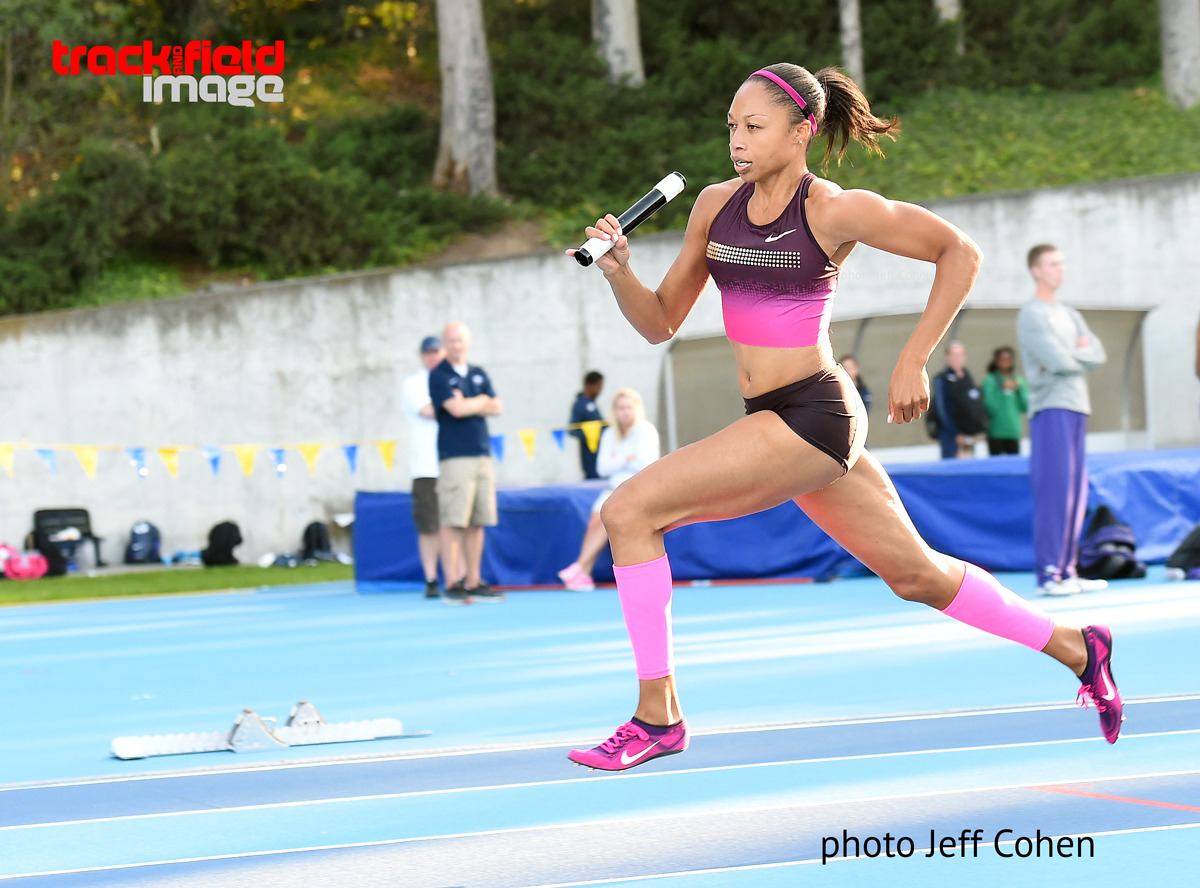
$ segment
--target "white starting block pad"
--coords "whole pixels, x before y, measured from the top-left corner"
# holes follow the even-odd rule
[[[253,752],[296,746],[420,736],[427,736],[430,732],[404,733],[401,720],[388,718],[338,723],[327,723],[310,702],[300,701],[293,708],[285,724],[277,727],[274,718],[263,718],[251,709],[244,709],[229,730],[218,731],[119,737],[112,740],[112,756],[123,760],[138,759],[156,756],[222,751]]]

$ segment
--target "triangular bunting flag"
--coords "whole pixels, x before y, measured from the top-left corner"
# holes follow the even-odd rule
[[[504,462],[505,442],[504,435],[499,434],[489,436],[492,450],[496,458],[500,462]]]
[[[97,448],[93,446],[83,445],[75,445],[70,448],[76,457],[89,479],[94,479],[97,465]]]
[[[176,478],[178,471],[178,448],[168,447],[158,448],[158,453],[171,478]]]
[[[15,446],[8,444],[0,444],[0,467],[3,467],[9,476],[13,477],[14,454]]]
[[[278,477],[282,478],[287,470],[284,448],[269,448],[268,451],[271,457]]]
[[[533,460],[536,447],[536,441],[537,431],[533,429],[518,430],[518,436],[526,452],[528,459]]]
[[[586,444],[590,452],[595,453],[597,450],[603,422],[598,420],[582,422],[580,426],[584,434]]]
[[[564,450],[565,444],[566,430],[562,429],[555,429],[551,431],[551,433],[554,440],[560,450]]]
[[[302,444],[297,447],[309,470],[310,475],[315,474],[315,467],[318,456],[322,448],[321,444]]]
[[[357,444],[348,444],[341,447],[348,462],[351,473],[356,474],[358,448]]]
[[[375,443],[383,460],[385,466],[385,470],[390,473],[392,469],[394,461],[394,454],[396,445],[396,441],[377,441]]]
[[[49,472],[52,474],[57,474],[56,461],[56,453],[54,449],[50,448],[38,448],[37,452]]]
[[[128,447],[126,453],[132,466],[141,478],[147,477],[148,469],[146,465],[146,447]]]
[[[235,445],[233,449],[245,476],[250,476],[254,467],[257,453],[259,448],[255,445]]]
[[[218,475],[220,467],[221,457],[222,452],[220,447],[210,446],[206,446],[202,448],[206,459],[209,462],[213,476]]]

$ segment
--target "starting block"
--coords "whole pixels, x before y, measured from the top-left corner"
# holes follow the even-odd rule
[[[338,723],[327,723],[310,702],[300,700],[293,708],[285,724],[277,727],[275,719],[262,717],[250,709],[244,709],[229,730],[205,732],[117,737],[112,742],[112,756],[123,760],[138,759],[156,756],[222,751],[253,752],[297,746],[393,738],[428,736],[430,732],[404,733],[401,720],[388,718]]]

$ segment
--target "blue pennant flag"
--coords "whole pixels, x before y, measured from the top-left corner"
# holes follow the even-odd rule
[[[52,474],[57,474],[56,461],[56,454],[54,449],[50,448],[38,448],[37,453],[44,463],[49,472]]]
[[[203,447],[204,454],[210,465],[213,476],[218,475],[221,461],[221,448],[212,446]]]
[[[505,447],[504,434],[490,435],[490,441],[492,450],[499,462],[503,462]]]
[[[554,440],[560,450],[564,450],[565,444],[566,430],[562,429],[555,429],[551,431],[551,433]]]
[[[146,447],[128,447],[126,452],[132,466],[141,478],[145,478],[149,472],[146,463]]]
[[[282,478],[287,469],[284,448],[270,448],[268,451],[273,461],[275,468],[278,477]]]
[[[342,449],[346,457],[352,474],[356,474],[358,449],[358,445],[354,444],[343,445]]]

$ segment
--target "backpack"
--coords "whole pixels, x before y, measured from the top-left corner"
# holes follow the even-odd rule
[[[1136,559],[1136,540],[1131,527],[1123,522],[1105,505],[1100,505],[1096,510],[1087,528],[1085,536],[1080,545],[1077,568],[1079,576],[1090,579],[1101,579],[1140,578],[1146,575],[1146,565]]]
[[[67,561],[66,557],[56,544],[52,542],[44,531],[34,530],[27,535],[25,542],[25,551],[37,551],[44,557],[47,567],[44,576],[61,576],[67,574]]]
[[[1177,571],[1184,577],[1188,579],[1200,579],[1200,524],[1198,524],[1187,536],[1169,557],[1166,563],[1167,571]]]
[[[133,564],[162,563],[160,548],[161,542],[160,532],[154,525],[148,522],[142,521],[132,525],[130,540],[125,551],[124,563]]]
[[[955,406],[956,422],[960,432],[965,435],[976,435],[986,431],[989,424],[989,418],[984,405],[980,388],[976,386],[969,372],[964,370],[964,376],[951,383],[951,394]]]
[[[931,395],[928,411],[925,414],[925,425],[926,431],[929,437],[934,440],[938,440],[941,429],[939,417],[937,413],[934,400]]]
[[[302,560],[320,560],[331,561],[336,560],[336,556],[332,549],[328,525],[322,522],[313,522],[306,526],[302,536]]]
[[[235,565],[239,563],[232,550],[243,541],[238,525],[229,521],[216,524],[209,532],[209,546],[201,552],[201,559],[206,566]]]
[[[0,547],[0,562],[4,576],[11,580],[26,580],[40,578],[47,573],[48,566],[46,557],[39,552],[17,552],[13,547],[5,545]]]

